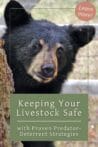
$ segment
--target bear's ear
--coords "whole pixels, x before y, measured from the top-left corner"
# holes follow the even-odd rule
[[[4,15],[5,21],[7,25],[7,27],[13,28],[21,25],[24,24],[28,23],[29,20],[31,16],[27,13],[23,7],[17,2],[12,0],[13,1],[10,1],[7,5],[5,9]]]
[[[93,38],[95,34],[95,28],[93,26],[87,25],[83,25],[85,26],[69,26],[69,30],[71,39],[76,50],[79,50],[77,49],[89,43]]]

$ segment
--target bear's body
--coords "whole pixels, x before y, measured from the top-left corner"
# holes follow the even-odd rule
[[[15,92],[18,93],[59,93],[61,89],[62,85],[64,81],[67,77],[70,71],[71,72],[72,71],[78,49],[88,43],[93,39],[95,32],[95,30],[93,26],[82,26],[78,27],[70,26],[59,26],[51,22],[44,20],[33,20],[31,17],[20,4],[15,1],[10,1],[6,7],[5,12],[5,20],[7,25],[7,29],[5,34],[4,34],[3,38],[5,41],[5,45],[4,47],[6,52],[9,65],[12,69],[15,87]],[[51,147],[53,146],[52,142],[24,142],[24,147]]]

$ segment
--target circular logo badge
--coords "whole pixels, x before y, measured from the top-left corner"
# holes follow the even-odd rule
[[[80,3],[76,6],[75,13],[77,17],[81,20],[88,21],[94,18],[96,14],[96,9],[94,5],[92,3],[88,2],[82,2]]]

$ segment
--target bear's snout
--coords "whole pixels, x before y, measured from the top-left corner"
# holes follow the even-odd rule
[[[42,64],[41,71],[42,76],[47,77],[45,78],[53,77],[54,76],[55,68],[53,64],[44,64],[43,66]]]

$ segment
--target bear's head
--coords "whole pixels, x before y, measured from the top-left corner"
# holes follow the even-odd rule
[[[5,49],[7,53],[8,58],[8,62],[14,72],[17,68],[17,73],[24,69],[28,76],[29,76],[34,80],[41,83],[47,83],[51,81],[63,73],[65,74],[65,77],[72,68],[73,63],[75,62],[75,58],[77,53],[79,49],[80,48],[89,43],[93,38],[95,33],[95,29],[94,27],[89,25],[79,26],[66,25],[62,26],[57,25],[49,21],[43,20],[37,20],[33,19],[19,3],[15,1],[10,1],[7,5],[6,7],[4,17],[5,15],[5,21],[7,26],[7,30],[5,36],[4,34],[5,44]]]

